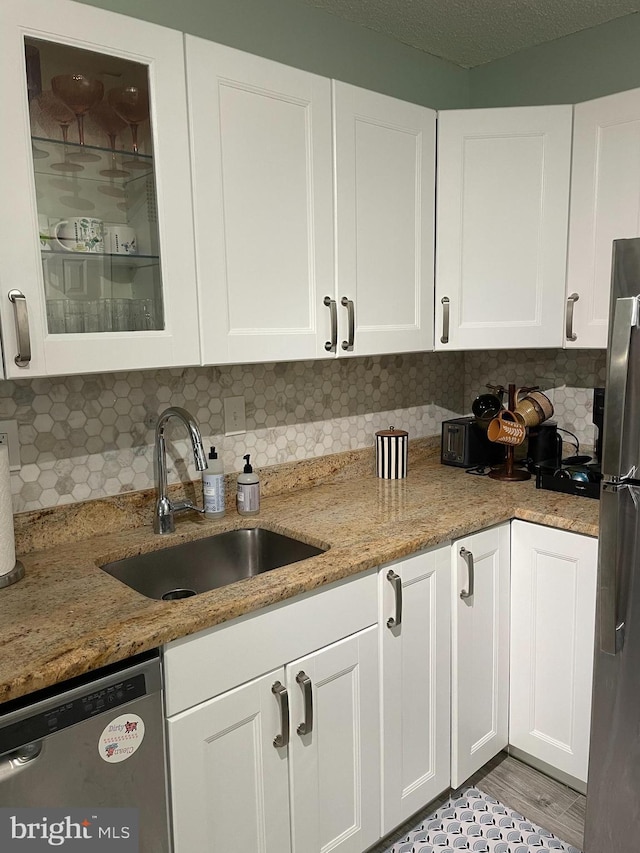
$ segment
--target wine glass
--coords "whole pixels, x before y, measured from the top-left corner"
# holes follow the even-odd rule
[[[107,100],[117,114],[130,126],[132,135],[132,144],[135,160],[126,161],[125,165],[131,168],[147,169],[149,165],[138,160],[138,126],[143,122],[149,119],[149,98],[147,89],[132,85],[128,85],[112,89],[107,94]]]
[[[116,113],[112,107],[106,100],[102,100],[93,107],[90,112],[91,117],[107,135],[112,153],[111,156],[111,167],[106,169],[100,170],[99,174],[111,178],[121,178],[128,177],[131,173],[122,169],[118,168],[116,157],[116,138],[118,133],[127,126],[127,122]]]
[[[84,167],[80,164],[69,161],[67,149],[68,137],[68,129],[74,118],[73,111],[57,97],[52,90],[44,90],[35,100],[43,115],[51,119],[59,125],[61,132],[64,145],[64,162],[51,164],[49,168],[59,171],[73,172],[82,171]]]
[[[77,73],[54,76],[51,81],[52,89],[55,95],[73,111],[77,121],[80,146],[84,146],[84,115],[96,104],[103,99],[104,87],[101,81],[89,78],[82,74]],[[89,152],[75,153],[75,158],[79,160],[99,160],[100,156]]]

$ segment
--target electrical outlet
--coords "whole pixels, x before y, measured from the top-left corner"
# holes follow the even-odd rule
[[[223,399],[225,434],[230,435],[246,433],[245,399],[243,395],[236,397],[228,397]]]
[[[16,420],[9,420],[5,421],[0,421],[0,445],[8,445],[9,455],[9,466],[11,471],[17,471],[21,469],[20,454],[20,448],[18,434],[18,426]]]

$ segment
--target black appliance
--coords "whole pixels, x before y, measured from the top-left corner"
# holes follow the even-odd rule
[[[464,468],[485,465],[497,464],[504,461],[504,445],[493,443],[487,437],[486,429],[479,425],[473,417],[463,417],[442,421],[441,459],[442,463]]]
[[[527,458],[528,456],[528,470],[535,475],[540,467],[556,469],[560,467],[562,458],[562,441],[556,422],[545,422],[529,429]]]
[[[600,485],[602,476],[599,463],[595,460],[588,463],[578,464],[562,463],[559,467],[539,466],[536,472],[536,487],[578,496],[590,497],[596,499],[600,499]]]

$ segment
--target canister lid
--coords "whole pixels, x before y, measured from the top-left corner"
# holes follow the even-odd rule
[[[396,429],[393,425],[387,430],[382,430],[375,433],[376,436],[395,436],[399,437],[404,436],[408,436],[408,432],[402,430]]]

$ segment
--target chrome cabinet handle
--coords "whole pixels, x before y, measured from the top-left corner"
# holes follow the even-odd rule
[[[336,301],[328,296],[325,296],[323,302],[325,306],[329,307],[330,311],[331,335],[331,339],[325,342],[324,347],[327,352],[337,352],[337,339],[338,335],[337,324],[337,308]]]
[[[441,339],[440,337],[441,343],[445,344],[449,342],[450,311],[450,300],[447,296],[441,298],[441,303],[443,307],[443,329]]]
[[[25,367],[29,365],[31,358],[31,349],[28,316],[28,312],[26,298],[22,292],[16,289],[11,289],[8,294],[9,300],[13,303],[15,319],[17,343],[18,352],[14,359],[15,363],[18,367]]]
[[[608,373],[606,383],[602,464],[601,468],[604,479],[616,481],[627,476],[635,477],[635,471],[625,472],[623,423],[626,412],[626,400],[632,330],[638,326],[639,312],[639,305],[637,296],[616,299],[608,359]]]
[[[271,689],[277,700],[279,705],[281,724],[281,733],[276,736],[273,741],[273,746],[276,748],[286,747],[289,742],[289,705],[287,689],[283,686],[279,680],[273,684]]]
[[[342,342],[342,349],[345,351],[354,351],[355,323],[355,319],[354,302],[346,297],[342,297],[341,301],[341,305],[347,308],[348,314],[348,340]]]
[[[296,675],[296,681],[301,687],[303,691],[304,701],[304,721],[297,726],[297,734],[301,736],[309,734],[313,731],[313,702],[312,681],[303,670]]]
[[[472,552],[463,547],[459,551],[461,557],[464,559],[467,564],[468,570],[468,590],[462,590],[460,593],[460,598],[464,600],[471,598],[474,594],[474,558]]]
[[[579,299],[579,295],[575,292],[568,296],[567,302],[566,319],[566,340],[571,341],[577,341],[577,335],[573,330],[574,305]]]
[[[618,520],[621,509],[622,496],[627,487],[623,485],[613,485],[605,484],[602,489],[600,511],[600,535],[598,559],[599,627],[600,631],[599,646],[604,653],[614,655],[623,647],[625,623],[618,620],[618,600],[621,583],[618,577],[618,567],[620,555],[620,542],[618,532]],[[621,604],[621,613],[625,612]]]
[[[390,617],[387,621],[387,627],[392,629],[400,626],[402,621],[402,581],[400,576],[392,570],[389,570],[386,576],[393,586],[395,595],[395,617]]]

